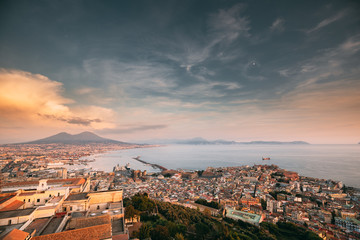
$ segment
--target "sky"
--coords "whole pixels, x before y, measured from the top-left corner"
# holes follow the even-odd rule
[[[354,144],[360,141],[360,6],[359,1],[266,1],[199,0],[129,1],[85,1],[76,0],[62,1],[50,0],[38,1],[0,0],[0,143],[21,142],[45,137],[61,132],[76,134],[86,130],[108,138],[132,142],[153,139],[183,139],[201,137],[211,140],[220,139],[239,141],[290,141],[301,140],[316,144]]]

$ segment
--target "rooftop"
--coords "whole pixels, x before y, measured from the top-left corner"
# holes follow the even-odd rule
[[[86,217],[78,218],[70,220],[69,227],[72,229],[78,229],[93,226],[107,224],[111,224],[111,220],[109,215],[100,215],[102,216],[90,217]]]
[[[94,240],[111,238],[112,235],[111,230],[111,224],[109,223],[110,224],[106,224],[89,227],[78,229],[61,232],[57,233],[39,236],[34,237],[31,239],[36,240],[70,240],[68,239],[75,240],[81,240],[85,239],[90,240]]]
[[[14,229],[4,237],[3,240],[21,240],[26,238],[29,234],[29,233],[16,229]]]
[[[68,201],[85,200],[88,199],[88,193],[78,193],[76,194],[70,194],[66,200],[65,201],[65,202]]]
[[[0,204],[4,203],[5,202],[15,196],[15,194],[6,194],[5,196],[1,196],[0,199]]]
[[[256,224],[260,223],[261,217],[260,215],[256,214],[249,213],[247,212],[239,211],[229,208],[227,208],[226,211],[227,211],[226,216],[230,218],[236,219],[240,219],[240,220],[254,224]]]
[[[34,210],[35,212],[35,208],[31,208],[29,209],[13,210],[9,211],[5,211],[1,212],[0,217],[0,219],[4,219],[8,218],[24,216],[30,215]]]
[[[32,233],[35,229],[37,234],[38,232],[39,234],[39,232],[45,225],[49,220],[50,218],[48,217],[46,218],[41,218],[33,220],[24,230],[25,232]]]
[[[4,208],[0,209],[0,212],[14,210],[16,210],[24,204],[24,202],[19,200],[16,200],[11,203],[5,206]]]

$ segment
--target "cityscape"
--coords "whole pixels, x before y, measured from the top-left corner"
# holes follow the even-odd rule
[[[284,1],[248,0],[122,0],[60,0],[0,0],[0,239],[9,240],[307,240],[360,240],[360,2],[355,0]]]
[[[164,202],[190,209],[194,209],[211,218],[239,220],[261,228],[265,222],[275,224],[283,222],[292,223],[301,228],[305,228],[321,237],[312,239],[360,239],[360,223],[358,219],[360,210],[360,189],[345,185],[340,181],[301,176],[296,172],[283,169],[271,163],[270,159],[262,160],[267,163],[261,165],[230,167],[208,168],[196,171],[175,170],[156,165],[157,171],[151,172],[134,169],[128,164],[122,166],[116,163],[111,172],[92,169],[91,164],[96,160],[91,156],[108,151],[122,151],[133,148],[155,148],[159,146],[147,145],[133,145],[113,143],[89,142],[79,144],[57,143],[31,143],[2,145],[0,149],[1,165],[1,174],[0,237],[6,239],[14,235],[18,239],[63,239],[73,234],[77,234],[82,237],[93,234],[90,238],[99,239],[123,239],[144,238],[138,234],[143,224],[147,224],[138,213],[130,217],[125,213],[130,206],[124,207],[124,200],[143,194],[155,201]],[[186,232],[179,233],[192,239],[200,236]],[[140,159],[140,155],[133,158],[145,165],[150,164]],[[175,237],[168,234],[168,238]]]

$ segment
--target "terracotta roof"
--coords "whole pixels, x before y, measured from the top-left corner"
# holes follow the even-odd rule
[[[5,195],[0,197],[0,204],[1,204],[7,201],[16,195],[17,194],[11,193],[9,194],[5,194]]]
[[[46,182],[51,185],[52,184],[60,183],[62,182],[66,183],[70,185],[77,185],[85,183],[85,179],[83,178],[72,178],[68,179],[50,179]]]
[[[51,234],[39,236],[36,236],[31,239],[35,240],[84,240],[82,239],[90,240],[94,240],[111,238],[112,234],[111,233],[111,224],[102,224],[104,225],[100,225],[84,228],[72,230],[62,232]]]
[[[23,192],[18,195],[20,196],[29,196],[33,195],[37,193],[36,191],[33,191],[29,192]]]
[[[23,181],[21,182],[13,182],[5,183],[4,182],[3,187],[20,186],[36,185],[40,184],[39,183],[39,181]]]
[[[0,208],[0,212],[5,211],[16,210],[24,204],[24,202],[19,200],[16,200],[14,201],[3,208],[1,210]]]
[[[14,229],[6,235],[3,239],[4,240],[22,240],[26,239],[26,238],[29,234],[29,233],[16,229]]]
[[[64,184],[77,185],[85,183],[86,180],[83,178],[72,178],[68,179],[48,179],[47,182],[49,185],[63,182]],[[37,185],[39,184],[39,181],[23,181],[21,182],[13,182],[5,183],[4,182],[3,187],[22,186]]]
[[[120,235],[112,236],[112,240],[128,240],[129,238],[128,234],[118,234]]]
[[[111,219],[110,215],[106,214],[107,215],[102,215],[94,217],[85,217],[72,219],[69,225],[72,229],[78,229],[93,226],[107,224],[111,224]]]

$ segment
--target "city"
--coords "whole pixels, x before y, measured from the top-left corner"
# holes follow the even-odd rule
[[[124,216],[123,199],[130,198],[139,193],[146,193],[152,199],[194,209],[204,213],[208,212],[214,217],[225,217],[243,221],[259,226],[263,222],[291,222],[301,226],[305,226],[323,239],[360,239],[360,223],[358,219],[360,210],[360,190],[329,179],[320,179],[302,176],[274,165],[262,165],[231,167],[209,168],[201,171],[165,170],[155,173],[131,169],[131,166],[114,166],[113,172],[97,171],[78,160],[82,157],[108,150],[122,149],[116,145],[103,146],[81,145],[48,144],[44,145],[1,145],[1,203],[0,207],[1,225],[1,237],[11,234],[14,229],[22,231],[35,239],[50,239],[53,234],[65,234],[69,231],[82,231],[80,226],[89,226],[95,229],[102,224],[112,224],[105,234],[109,238],[118,236],[131,238],[131,223]],[[80,222],[99,217],[99,225],[90,225]],[[74,164],[82,168],[66,169]],[[218,203],[215,208],[209,206],[213,202]]]
[[[348,0],[287,1],[251,0],[106,0],[43,0],[39,1],[17,0],[0,0],[0,240],[311,240],[360,240],[360,1]]]

